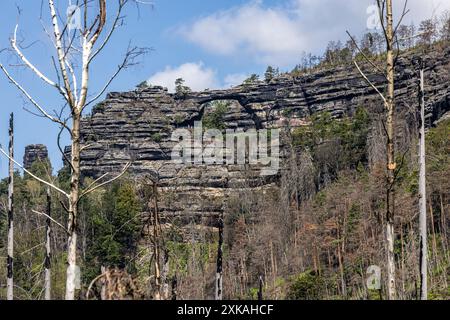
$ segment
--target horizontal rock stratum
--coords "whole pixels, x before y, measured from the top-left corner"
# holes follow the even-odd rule
[[[352,65],[319,71],[299,77],[283,75],[271,81],[238,86],[227,90],[217,90],[189,93],[182,97],[168,93],[166,88],[151,86],[128,92],[108,94],[106,100],[97,105],[89,116],[82,120],[82,142],[89,146],[83,151],[81,159],[83,175],[95,178],[109,172],[114,173],[120,172],[127,162],[132,161],[128,174],[138,181],[150,178],[157,181],[165,196],[161,209],[164,214],[172,216],[200,216],[206,218],[222,212],[225,199],[231,194],[242,188],[257,188],[264,192],[276,187],[277,177],[260,177],[252,167],[234,165],[188,166],[175,164],[170,160],[171,150],[175,143],[170,141],[171,133],[178,128],[189,128],[210,113],[210,101],[229,100],[229,107],[223,118],[224,128],[260,129],[265,128],[283,128],[303,125],[312,114],[328,110],[334,117],[351,116],[358,107],[382,108],[382,102],[373,89],[368,86]],[[434,123],[450,110],[449,66],[450,58],[450,48],[422,57],[426,65],[426,92],[428,123]],[[418,108],[417,85],[417,54],[401,55],[396,66],[396,95],[397,109]],[[374,74],[368,78],[377,85],[383,83],[383,76]]]
[[[25,169],[29,170],[31,169],[34,162],[39,161],[44,162],[49,160],[48,155],[48,151],[46,146],[41,144],[36,144],[38,145],[29,145],[25,147],[25,150],[23,160],[23,165]]]

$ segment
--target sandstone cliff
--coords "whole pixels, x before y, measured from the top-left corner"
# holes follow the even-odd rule
[[[48,161],[48,151],[46,146],[41,144],[36,144],[38,145],[29,145],[25,147],[24,157],[23,158],[23,165],[25,169],[30,170],[34,162],[38,161],[45,162],[43,161]]]
[[[224,118],[224,128],[265,128],[303,125],[309,116],[320,111],[330,111],[334,117],[351,116],[358,106],[380,106],[381,103],[373,89],[368,86],[352,66],[319,71],[296,78],[289,75],[280,76],[269,83],[261,82],[225,90],[218,90],[190,93],[183,97],[171,94],[161,87],[148,87],[129,92],[108,94],[107,98],[94,108],[91,115],[82,120],[83,143],[90,146],[82,153],[82,171],[84,176],[97,177],[107,172],[118,172],[129,161],[133,161],[128,173],[138,181],[150,177],[158,182],[164,195],[162,213],[171,216],[188,216],[207,217],[222,212],[225,197],[243,188],[257,188],[265,192],[276,186],[277,177],[260,178],[254,167],[246,168],[236,165],[194,166],[176,165],[169,160],[174,142],[170,141],[171,133],[177,128],[191,128],[194,122],[203,119],[210,111],[210,101],[227,100],[230,104]],[[426,68],[427,115],[429,124],[435,122],[450,110],[450,88],[448,83],[450,67],[450,47],[442,52],[437,52],[424,57]],[[417,106],[417,56],[410,54],[399,57],[397,68],[397,104],[399,109]],[[379,85],[383,80],[382,76],[373,75],[369,78]]]

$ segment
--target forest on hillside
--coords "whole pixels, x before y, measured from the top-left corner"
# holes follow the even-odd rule
[[[450,225],[450,125],[448,113],[432,124],[425,117],[426,90],[417,86],[417,106],[396,106],[396,61],[402,53],[426,58],[431,52],[448,50],[450,41],[450,14],[424,21],[417,27],[393,23],[392,0],[379,0],[383,31],[369,33],[358,39],[350,34],[348,43],[331,42],[322,57],[304,54],[298,66],[290,72],[282,74],[274,67],[268,67],[264,81],[269,82],[281,76],[299,78],[318,71],[353,66],[379,97],[338,118],[326,110],[311,114],[301,126],[291,127],[289,121],[282,128],[283,163],[272,190],[242,187],[224,202],[224,214],[210,218],[207,226],[197,217],[164,216],[159,208],[162,202],[170,202],[174,192],[161,187],[150,177],[128,175],[129,164],[112,179],[87,177],[81,172],[80,155],[88,147],[80,140],[80,123],[86,108],[107,90],[90,100],[87,92],[89,64],[104,47],[97,42],[106,24],[106,0],[100,0],[91,27],[85,23],[84,32],[78,35],[83,42],[81,48],[72,48],[69,31],[58,29],[58,18],[53,1],[49,1],[58,61],[53,61],[60,83],[54,83],[38,72],[39,77],[59,91],[69,112],[69,122],[60,115],[48,114],[12,77],[0,63],[1,69],[8,79],[36,108],[39,115],[55,123],[70,136],[71,152],[66,154],[58,144],[66,165],[55,173],[50,162],[37,159],[28,170],[12,159],[14,131],[12,114],[9,132],[10,147],[7,152],[0,145],[0,150],[9,162],[9,177],[0,180],[0,299],[35,300],[119,300],[123,299],[186,300],[389,300],[450,299],[450,251],[448,237]],[[207,126],[223,130],[224,107],[220,106],[206,117]],[[116,75],[132,63],[143,52],[138,48],[130,48]],[[383,86],[375,86],[361,67],[382,75]],[[380,283],[373,286],[368,284],[369,270],[380,270]],[[35,68],[21,53],[14,36],[11,42],[23,63],[36,73]],[[176,87],[179,100],[191,91],[179,78]],[[71,65],[66,52],[82,53],[80,63]],[[119,1],[118,13],[111,32],[121,21],[121,10],[127,1]],[[80,65],[82,73],[80,86],[75,85],[76,74],[71,68]],[[251,75],[242,86],[261,81],[258,75]],[[286,111],[283,116],[289,120],[293,115]]]
[[[336,120],[326,113],[313,116],[310,127],[293,130],[290,140],[292,150],[287,169],[282,174],[280,191],[269,194],[245,192],[228,201],[224,218],[224,297],[230,299],[257,299],[260,276],[263,280],[263,294],[266,299],[381,299],[386,293],[366,289],[366,269],[373,264],[383,264],[384,174],[383,158],[379,151],[383,148],[382,133],[377,116],[361,108],[353,118]],[[122,280],[124,298],[154,298],[155,280],[152,210],[155,198],[170,196],[149,185],[125,177],[109,186],[97,190],[81,201],[79,256],[83,272],[79,297],[84,299],[90,283],[102,272],[101,266],[113,269]],[[163,217],[158,241],[162,247],[161,264],[167,262],[164,283],[169,286],[167,294],[171,298],[174,285],[178,299],[213,299],[218,240],[217,228],[200,228],[194,219],[191,223]],[[445,120],[427,133],[427,178],[429,253],[430,299],[449,299],[449,264],[448,231],[449,224],[450,120]],[[44,284],[46,218],[31,211],[47,212],[47,188],[26,174],[22,176],[15,172],[16,239],[15,278],[17,299],[42,299]],[[419,279],[418,258],[418,172],[416,150],[415,146],[406,153],[399,179],[397,194],[398,215],[395,222],[397,233],[395,244],[399,296],[403,299],[417,299]],[[65,230],[56,224],[52,229],[52,290],[54,298],[63,298],[66,272]],[[63,188],[68,186],[67,168],[52,177],[49,163],[34,162],[32,172],[49,178]],[[2,211],[0,232],[6,234],[6,207],[8,182],[5,178],[0,185]],[[64,224],[67,217],[55,194],[51,192],[51,217]],[[5,279],[5,259],[1,259],[1,278]],[[410,135],[408,145],[416,146],[415,134]],[[101,294],[91,288],[91,299]],[[6,246],[4,236],[0,243],[3,251]],[[93,182],[86,178],[85,185]]]

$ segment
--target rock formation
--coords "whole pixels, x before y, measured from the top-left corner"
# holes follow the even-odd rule
[[[184,96],[168,93],[167,89],[155,86],[144,87],[130,92],[108,94],[106,99],[94,108],[91,115],[82,120],[83,144],[88,146],[82,154],[82,171],[85,176],[98,177],[108,172],[117,173],[128,162],[133,162],[127,174],[137,180],[153,179],[157,181],[166,198],[162,207],[163,213],[169,216],[200,216],[204,218],[221,213],[225,199],[239,188],[259,188],[264,192],[275,186],[276,177],[261,178],[255,168],[236,165],[187,166],[174,164],[170,159],[172,149],[176,142],[170,140],[173,131],[178,128],[191,128],[195,122],[204,119],[210,112],[211,103],[215,101],[228,101],[229,105],[223,117],[224,128],[256,129],[304,125],[311,114],[328,110],[334,117],[351,116],[357,107],[383,107],[374,90],[368,86],[352,66],[348,66],[314,72],[297,78],[290,75],[283,75],[271,81],[238,86],[227,90],[217,90],[189,93]],[[443,51],[424,57],[426,64],[426,77],[427,111],[429,123],[436,121],[450,110],[450,89],[448,84],[450,67],[450,47]],[[417,107],[417,82],[415,61],[417,57],[409,55],[399,57],[396,72],[397,85],[396,90],[398,110]],[[384,77],[373,74],[369,80],[380,85]]]
[[[23,165],[25,169],[30,170],[34,162],[39,161],[43,162],[48,160],[48,151],[46,146],[41,144],[36,144],[38,145],[29,145],[25,147],[25,151],[23,161]]]

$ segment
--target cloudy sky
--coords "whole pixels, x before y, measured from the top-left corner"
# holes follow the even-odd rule
[[[240,83],[251,73],[263,74],[268,64],[278,66],[282,70],[290,70],[298,62],[303,51],[321,53],[329,40],[346,40],[346,29],[357,35],[365,31],[373,22],[372,0],[153,0],[153,6],[142,6],[138,11],[134,6],[127,9],[127,24],[116,33],[107,49],[92,69],[91,93],[99,89],[118,64],[129,43],[153,49],[139,65],[122,73],[111,86],[111,91],[124,91],[132,89],[144,80],[173,89],[175,79],[181,77],[195,90],[229,87]],[[41,0],[2,0],[0,34],[0,50],[6,47],[15,25],[19,22],[19,35],[29,47],[25,51],[28,57],[45,72],[52,75],[51,57],[52,49],[39,20]],[[44,119],[37,118],[23,110],[28,104],[0,73],[0,91],[3,111],[0,115],[0,143],[5,146],[8,140],[7,135],[8,114],[14,110],[16,119],[16,152],[18,160],[22,158],[24,145],[42,143],[48,146],[54,166],[58,168],[62,165],[54,137],[58,130]],[[60,100],[50,89],[43,87],[37,78],[24,69],[12,67],[14,76],[43,104],[50,109],[60,109]],[[450,0],[409,0],[410,12],[404,21],[408,24],[439,15],[450,8]],[[15,64],[16,60],[7,51],[0,54],[0,61],[4,64]],[[0,176],[6,175],[7,160],[0,158]],[[394,0],[395,12],[399,14],[403,5],[403,0]],[[62,13],[69,4],[70,0],[58,0],[58,4]],[[44,4],[43,9],[45,19],[48,9]],[[49,20],[43,22],[49,27]],[[20,16],[16,5],[20,6]]]

